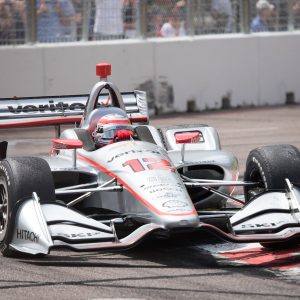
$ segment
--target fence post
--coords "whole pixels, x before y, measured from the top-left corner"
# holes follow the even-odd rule
[[[248,0],[243,0],[245,1],[241,1],[241,8],[240,6],[241,14],[241,21],[240,19],[241,24],[242,32],[246,33],[250,33],[250,1]]]
[[[293,31],[295,29],[294,26],[294,21],[293,6],[293,2],[288,2],[288,23],[287,30],[289,31]]]
[[[187,32],[189,36],[193,36],[195,35],[194,20],[194,15],[193,4],[194,0],[187,0],[187,17],[186,15],[187,23]]]
[[[138,0],[139,20],[139,30],[141,38],[147,38],[147,5],[147,1],[141,0],[139,2]]]
[[[84,41],[88,41],[89,39],[89,27],[90,23],[91,7],[91,0],[84,0],[83,2],[82,11],[83,9],[82,16],[82,25],[81,40]]]
[[[36,7],[36,0],[28,0],[26,3],[26,20],[25,29],[26,43],[32,44],[37,42],[37,26]]]

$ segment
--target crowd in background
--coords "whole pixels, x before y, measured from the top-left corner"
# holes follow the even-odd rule
[[[136,38],[140,36],[141,14],[139,0],[40,0],[36,0],[36,42],[67,42],[81,40],[83,27],[84,13],[88,12],[87,24],[88,30],[88,40],[98,40]],[[147,37],[173,37],[191,34],[190,29],[196,35],[211,33],[211,34],[240,32],[242,1],[236,0],[144,0],[146,4],[146,13],[144,17]],[[275,31],[281,31],[291,29],[298,29],[300,25],[300,0],[260,0],[256,1],[249,1],[250,21],[250,32]],[[26,9],[27,0],[0,0],[0,45],[12,44],[22,44],[26,42],[26,20],[27,16]]]
[[[26,21],[25,10],[25,1],[20,1],[14,0],[8,1],[4,0],[0,0],[0,44],[8,44],[11,40],[18,39],[24,42],[25,34],[25,29],[24,25]]]

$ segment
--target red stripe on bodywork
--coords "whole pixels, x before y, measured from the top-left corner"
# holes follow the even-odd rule
[[[143,123],[148,122],[148,117],[129,117],[130,122],[133,123]]]
[[[80,122],[82,117],[78,116],[79,117],[60,117],[54,118],[40,119],[28,121],[20,121],[14,122],[0,123],[0,128],[6,129],[7,128],[16,128],[29,127],[54,125],[65,124],[76,123]],[[146,118],[129,118],[129,120],[133,123],[146,122],[149,120]],[[128,124],[127,121],[126,124]]]
[[[118,124],[130,124],[129,120],[125,120],[117,119],[113,120],[107,119],[101,119],[99,123],[97,123],[103,125]]]
[[[152,205],[141,196],[137,193],[126,183],[121,179],[111,172],[104,167],[92,160],[86,157],[79,154],[78,153],[78,158],[90,164],[108,175],[117,179],[117,181],[125,187],[133,196],[139,200],[146,206],[157,214],[161,215],[180,216],[186,216],[198,214],[197,213],[195,209],[192,211],[188,213],[176,214],[171,213],[167,213],[160,211],[155,207]]]
[[[27,127],[42,126],[53,125],[66,124],[80,122],[81,118],[81,116],[77,116],[79,117],[67,117],[51,118],[39,120],[26,121],[20,122],[9,123],[1,124],[0,122],[0,128],[16,128]]]

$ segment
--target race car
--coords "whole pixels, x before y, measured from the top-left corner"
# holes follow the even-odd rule
[[[279,247],[297,243],[300,236],[300,151],[292,145],[278,145],[261,147],[251,151],[248,157],[243,181],[239,179],[238,161],[232,153],[222,150],[216,129],[206,125],[193,124],[158,128],[149,125],[146,94],[141,91],[122,93],[107,78],[111,73],[111,65],[103,63],[96,66],[96,74],[101,78],[88,95],[0,99],[0,128],[5,129],[21,127],[53,125],[57,128],[57,135],[52,141],[51,155],[41,157],[9,157],[6,140],[0,143],[0,247],[3,256],[26,255],[45,255],[55,248],[67,248],[77,251],[123,250],[133,247],[147,237],[169,238],[173,234],[207,230],[228,241],[235,242],[259,242],[266,247]],[[242,186],[244,190],[244,200],[234,195],[235,186]],[[226,204],[228,199],[238,203],[241,207],[227,209]],[[60,124],[74,124],[60,133]]]

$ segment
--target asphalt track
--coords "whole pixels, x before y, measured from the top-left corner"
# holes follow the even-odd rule
[[[0,257],[0,299],[300,299],[300,247],[289,250],[273,251],[264,250],[258,244],[236,245],[225,243],[205,234],[199,234],[173,238],[167,241],[146,241],[136,248],[122,253],[94,253],[54,252],[45,258],[13,259]],[[174,124],[210,124],[218,129],[224,149],[234,152],[239,159],[242,175],[245,165],[246,156],[251,149],[262,145],[282,143],[290,143],[300,148],[300,106],[216,112],[197,114],[181,114],[154,118],[152,124],[158,126]],[[9,156],[48,153],[50,144],[48,139],[53,137],[53,131],[49,128],[1,131],[1,139],[9,139]]]

